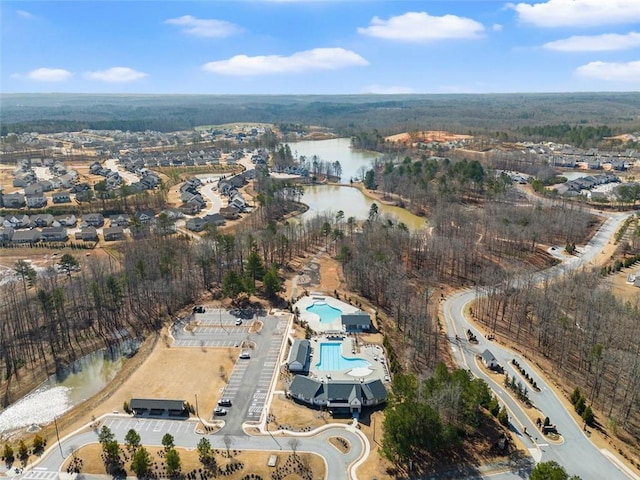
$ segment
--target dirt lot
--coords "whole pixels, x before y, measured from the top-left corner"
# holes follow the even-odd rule
[[[402,133],[386,137],[385,139],[394,142],[406,143],[425,142],[443,142],[467,139],[472,139],[474,136],[456,134],[444,131],[422,131],[420,132]]]

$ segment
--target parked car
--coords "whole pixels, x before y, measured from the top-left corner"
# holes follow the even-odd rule
[[[243,321],[243,320],[239,318],[235,321],[235,325],[238,326],[242,325]]]
[[[216,407],[214,410],[214,415],[219,416],[223,416],[227,414],[227,410],[223,408],[219,407]]]
[[[231,407],[232,405],[232,401],[229,399],[227,399],[223,398],[218,401],[218,406],[225,407]]]
[[[239,356],[240,359],[250,359],[250,353],[248,352],[242,352]]]

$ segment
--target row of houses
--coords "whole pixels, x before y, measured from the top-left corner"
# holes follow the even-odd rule
[[[43,191],[50,191],[62,188],[69,188],[78,180],[78,174],[74,169],[69,169],[61,162],[50,159],[45,159],[44,163],[48,168],[51,175],[50,179],[38,179],[33,169],[38,166],[37,159],[25,159],[18,162],[16,167],[13,172],[13,181],[12,183],[14,187],[26,187],[32,184],[40,183]]]
[[[583,177],[563,183],[554,187],[558,194],[570,196],[573,195],[579,195],[584,190],[590,190],[596,187],[612,183],[620,183],[620,178],[613,174],[599,174],[597,175]]]
[[[0,243],[5,244],[34,244],[40,242],[65,242],[70,238],[66,227],[60,225],[38,229],[35,228],[27,230],[15,230],[10,227],[0,227]],[[99,241],[98,230],[94,227],[90,226],[82,228],[75,233],[74,240],[87,241]],[[103,229],[103,237],[105,241],[114,241],[126,239],[125,229],[121,227],[116,226],[114,227],[108,227]]]

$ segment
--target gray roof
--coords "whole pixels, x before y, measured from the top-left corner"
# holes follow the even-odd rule
[[[497,361],[493,354],[487,349],[485,349],[481,355],[484,361],[487,363],[497,362]]]
[[[362,386],[363,396],[368,400],[372,399],[376,399],[380,401],[387,399],[387,392],[382,381],[378,379],[378,380],[371,381],[363,384]]]
[[[324,390],[324,385],[323,383],[301,375],[296,375],[291,384],[289,389],[292,395],[300,397],[313,399],[314,398],[326,397]]]
[[[349,314],[344,314],[341,316],[342,324],[344,325],[353,326],[365,324],[370,325],[371,321],[370,317],[368,313],[361,311]]]
[[[176,410],[180,411],[184,410],[184,400],[177,400],[155,399],[139,399],[135,398],[130,400],[129,407],[135,410],[138,409],[153,409],[172,410]]]
[[[378,379],[363,383],[356,380],[351,381],[347,380],[340,381],[336,380],[331,380],[326,383],[300,375],[296,375],[290,386],[290,392],[294,396],[319,400],[340,401],[347,401],[351,403],[356,397],[361,402],[368,402],[375,400],[373,403],[379,403],[387,399],[387,393],[382,381]]]
[[[307,363],[309,359],[310,342],[307,340],[294,339],[289,355],[288,365],[294,362],[297,362],[304,367]]]

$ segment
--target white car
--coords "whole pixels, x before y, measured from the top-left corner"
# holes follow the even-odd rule
[[[240,359],[250,359],[250,353],[248,352],[242,352],[239,356]]]
[[[238,326],[242,325],[243,321],[243,320],[239,318],[235,321],[235,325]]]
[[[216,407],[214,410],[214,415],[219,416],[223,416],[227,414],[227,410],[223,408],[219,407]]]

